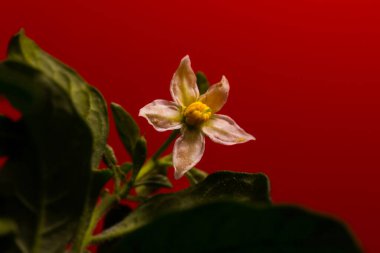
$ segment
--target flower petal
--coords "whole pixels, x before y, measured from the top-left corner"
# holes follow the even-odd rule
[[[199,91],[196,82],[196,77],[191,67],[191,63],[188,55],[182,59],[180,64],[173,76],[170,89],[173,100],[179,104],[183,106],[187,106],[196,100],[199,96]]]
[[[207,91],[206,93],[201,96],[199,100],[211,108],[211,110],[215,113],[219,111],[223,106],[226,102],[228,97],[229,91],[230,88],[229,83],[225,76],[223,76],[220,82],[211,86]]]
[[[200,131],[194,130],[189,130],[184,128],[182,132],[182,136],[176,140],[174,147],[173,154],[173,163],[175,170],[175,178],[178,179],[183,176],[186,172],[196,165],[201,159],[203,155],[205,147],[205,140],[204,136]]]
[[[181,114],[178,107],[174,102],[163,100],[155,100],[140,109],[139,116],[146,118],[151,125],[158,131],[162,132],[162,131],[178,129],[182,127],[181,118]]]
[[[244,131],[241,127],[239,127],[235,121],[229,117],[224,115],[220,115],[216,114],[208,121],[202,126],[202,132],[208,136],[214,142],[226,145],[232,145],[246,142],[250,140],[256,140],[253,136]]]

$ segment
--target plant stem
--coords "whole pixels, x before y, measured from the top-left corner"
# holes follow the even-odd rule
[[[135,182],[131,181],[122,186],[118,191],[106,196],[102,198],[100,203],[96,206],[92,214],[86,233],[84,237],[84,241],[83,246],[85,247],[92,242],[93,237],[92,233],[95,227],[99,221],[107,212],[113,205],[117,204],[119,200],[119,196],[124,196],[128,199],[134,201],[141,201],[142,199],[134,196],[128,195],[134,183]],[[179,135],[180,131],[179,129],[173,131],[165,142],[161,146],[153,155],[150,159],[146,161],[140,172],[135,179],[139,178],[144,174],[154,168],[157,162],[159,162],[158,159],[162,154],[169,146],[175,138]]]
[[[71,252],[74,253],[80,253],[84,252],[84,251],[90,242],[92,235],[93,231],[98,223],[98,222],[109,209],[118,202],[118,197],[114,194],[110,195],[106,195],[101,201],[95,208],[92,214],[86,230],[80,244],[74,246]]]
[[[180,131],[181,130],[177,129],[172,132],[168,138],[161,146],[152,156],[149,160],[147,160],[139,172],[136,178],[136,180],[138,180],[151,170],[155,168],[155,167],[159,161],[158,159],[162,154],[169,146],[174,139],[179,135]]]

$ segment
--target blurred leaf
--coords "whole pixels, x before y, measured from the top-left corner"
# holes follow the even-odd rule
[[[106,165],[110,168],[117,165],[117,159],[111,146],[107,145],[106,146],[105,151],[103,155],[103,159]]]
[[[146,159],[147,153],[147,145],[146,141],[144,137],[139,137],[136,143],[133,158],[133,180],[135,179],[140,170],[144,163]]]
[[[159,173],[150,173],[146,174],[140,179],[135,184],[135,188],[137,195],[143,197],[147,197],[161,188],[172,188],[173,186],[172,184],[166,175],[166,173],[167,172],[161,174]],[[153,169],[152,172],[154,171]]]
[[[68,94],[74,106],[78,112],[84,119],[91,130],[93,135],[92,154],[92,168],[96,169],[98,166],[103,154],[109,131],[108,116],[106,104],[101,94],[93,87],[89,85],[72,69],[42,50],[34,41],[25,36],[24,32],[22,30],[11,39],[8,50],[8,60],[21,62],[41,71],[45,75],[55,81],[54,84],[65,90]]]
[[[156,186],[171,188],[172,186],[171,182],[170,181],[166,176],[158,174],[154,174],[154,175],[144,178],[146,177],[141,178],[135,185],[137,187],[143,185],[158,185]]]
[[[11,234],[15,234],[17,231],[17,225],[12,220],[8,219],[0,218],[0,237],[5,236]]]
[[[131,115],[119,105],[115,103],[111,103],[111,108],[114,120],[116,125],[117,131],[122,142],[128,153],[133,157],[134,155],[134,150],[140,136],[140,131],[138,126]]]
[[[15,122],[8,118],[2,115],[0,115],[0,156],[7,155],[11,153],[16,151],[18,147],[22,142],[25,135],[25,128],[22,122]]]
[[[162,217],[144,227],[126,236],[116,245],[108,250],[109,253],[189,253],[198,252],[207,253],[224,252],[249,253],[253,252],[266,253],[360,253],[360,249],[348,230],[343,224],[331,218],[313,213],[297,207],[287,206],[272,206],[260,207],[234,202],[209,203],[192,209],[169,214]]]
[[[197,85],[200,93],[201,95],[205,93],[208,89],[209,87],[209,83],[207,79],[207,78],[203,72],[198,71],[196,74],[197,81]]]
[[[206,172],[196,168],[193,168],[187,172],[186,173],[185,175],[188,179],[191,185],[193,185],[197,184],[205,179],[208,175]]]
[[[15,242],[14,238],[17,232],[17,224],[11,220],[9,219],[4,218],[0,218],[0,248],[2,252],[6,252],[10,250],[11,248],[15,248]]]
[[[123,163],[120,167],[121,172],[122,171],[124,175],[128,174],[133,167],[132,163],[126,162],[127,163]]]
[[[12,249],[16,251],[45,253],[63,252],[67,243],[72,237],[82,216],[86,204],[91,172],[91,156],[92,138],[91,131],[87,124],[78,113],[67,92],[59,86],[55,80],[35,69],[23,63],[8,61],[0,65],[0,94],[4,94],[14,107],[22,113],[22,119],[27,134],[22,144],[18,146],[17,152],[12,153],[0,173],[0,203],[2,203],[1,216],[10,218],[18,224],[17,244],[18,250]]]
[[[84,205],[77,217],[82,216],[80,224],[75,237],[78,241],[82,240],[88,225],[87,222],[91,214],[97,198],[94,193],[99,192],[100,184],[91,169],[96,169],[103,155],[109,130],[107,108],[104,100],[101,94],[94,88],[89,85],[73,70],[48,54],[41,49],[21,31],[20,33],[13,37],[9,45],[8,52],[8,57],[10,64],[19,65],[20,70],[25,76],[23,82],[24,87],[15,85],[6,90],[8,98],[15,97],[14,106],[17,106],[19,100],[21,100],[30,107],[37,107],[47,112],[45,100],[54,105],[48,113],[55,113],[57,118],[63,109],[69,109],[75,112],[88,130],[90,130],[89,136],[90,148],[86,151],[91,157],[90,169],[84,166],[78,172],[89,169],[86,173],[89,173],[88,183],[86,182],[87,178],[83,178],[84,182],[80,190],[86,192],[86,197],[81,201],[81,205]],[[65,163],[73,162],[76,157],[81,155],[80,151],[79,153],[72,157],[68,154],[82,145],[78,144],[88,136],[77,136],[72,140],[66,140],[73,142],[72,146],[67,146],[70,152],[64,150],[59,153],[68,160],[74,159]],[[28,83],[31,75],[36,76],[43,81],[48,80],[47,88],[41,86],[41,90],[31,91],[32,87]],[[69,133],[63,132],[63,128],[68,132],[72,128],[82,126],[73,124],[68,127],[70,120],[61,124],[57,129],[63,137],[72,138]],[[51,146],[57,146],[61,145],[58,138],[50,137],[52,142],[55,141]],[[55,104],[62,107],[58,112],[53,111]],[[56,90],[64,94],[61,99],[59,96],[55,97]],[[28,108],[24,108],[23,115],[25,117]],[[83,165],[85,158],[77,166]],[[34,142],[29,148],[33,149]],[[53,147],[51,152],[56,152]],[[56,163],[62,162],[57,159]],[[51,162],[54,163],[52,155]],[[42,158],[47,159],[43,154]],[[45,137],[49,135],[48,131]],[[86,139],[83,144],[86,144]]]
[[[101,241],[107,237],[115,238],[133,231],[147,224],[161,215],[168,213],[191,208],[198,205],[225,199],[232,199],[247,202],[261,204],[270,203],[268,178],[264,174],[258,173],[259,174],[238,173],[225,171],[209,175],[204,181],[185,190],[171,194],[159,195],[152,198],[121,222],[112,228],[105,230],[102,234],[95,237],[94,241]]]

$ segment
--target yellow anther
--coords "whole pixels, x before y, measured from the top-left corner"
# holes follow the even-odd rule
[[[199,125],[208,120],[211,116],[211,110],[208,106],[201,102],[198,101],[191,104],[187,107],[184,109],[183,114],[186,124],[193,126],[195,126]]]

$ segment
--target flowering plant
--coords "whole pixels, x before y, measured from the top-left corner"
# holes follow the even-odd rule
[[[110,106],[119,137],[132,160],[120,163],[107,142],[109,127],[107,104],[99,91],[85,82],[76,72],[39,48],[33,41],[20,32],[10,41],[7,59],[0,64],[0,93],[23,115],[18,121],[0,114],[0,155],[7,159],[0,171],[0,252],[45,253],[76,252],[81,253],[91,251],[116,253],[129,252],[316,252],[360,252],[359,248],[342,223],[295,206],[271,204],[268,177],[261,173],[246,173],[222,171],[208,175],[205,171],[194,167],[202,157],[205,145],[204,137],[208,136],[212,141],[226,145],[241,143],[255,139],[229,117],[218,113],[227,100],[230,85],[224,76],[219,83],[209,86],[205,76],[192,71],[189,56],[184,57],[173,77],[170,88],[173,101],[156,100],[140,109],[140,114],[158,131],[173,131],[169,138],[151,157],[147,157],[147,141],[140,133],[140,129],[131,115],[120,105],[111,102]],[[173,187],[167,174],[172,166],[175,170],[175,179],[186,175],[191,185],[187,189],[162,195],[158,189]],[[176,138],[173,155],[161,155]]]
[[[179,178],[196,165],[200,160],[203,155],[205,144],[204,135],[208,136],[215,142],[227,145],[231,145],[246,142],[250,140],[254,140],[254,137],[247,133],[241,128],[228,116],[215,114],[223,107],[227,99],[230,87],[227,79],[223,76],[220,82],[210,87],[205,93],[200,96],[195,74],[191,68],[189,56],[185,56],[182,60],[178,68],[173,77],[170,89],[174,102],[163,100],[156,100],[142,108],[139,115],[145,117],[152,126],[158,131],[163,131],[181,129],[181,137],[175,142],[173,154],[173,165],[175,169],[175,178]]]

